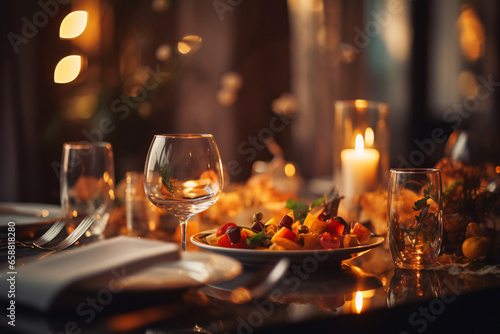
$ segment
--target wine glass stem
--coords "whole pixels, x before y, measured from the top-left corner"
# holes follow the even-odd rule
[[[179,219],[180,223],[181,241],[181,250],[184,252],[188,251],[187,250],[187,223],[189,218],[181,218]]]

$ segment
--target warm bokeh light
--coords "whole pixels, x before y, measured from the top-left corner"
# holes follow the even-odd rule
[[[368,102],[366,100],[362,100],[358,99],[359,100],[355,100],[355,107],[359,109],[366,109],[368,105]]]
[[[138,113],[141,118],[148,118],[151,116],[152,112],[152,107],[151,103],[146,101],[147,102],[142,102],[138,107]]]
[[[363,306],[363,296],[361,291],[357,291],[356,293],[355,300],[355,305],[356,311],[358,314],[362,312],[361,311]]]
[[[362,135],[358,134],[356,137],[355,144],[355,150],[356,154],[360,155],[363,154],[364,150],[364,141]]]
[[[170,0],[154,0],[151,2],[151,6],[154,11],[159,12],[163,12],[167,10],[170,6]]]
[[[293,177],[295,174],[296,170],[294,165],[290,163],[287,163],[284,168],[284,171],[287,177]]]
[[[476,77],[473,72],[469,71],[462,71],[459,75],[458,79],[458,83],[459,89],[462,95],[468,98],[473,98],[477,95],[476,94],[478,83]]]
[[[473,7],[469,5],[464,5],[462,8],[462,12],[459,17],[457,24],[459,33],[459,38],[461,50],[465,58],[471,62],[474,62],[484,54],[485,48],[485,28]]]
[[[156,58],[160,61],[165,61],[169,59],[171,55],[172,49],[171,51],[171,46],[167,44],[161,44],[157,49],[155,53]]]
[[[381,36],[386,46],[388,52],[393,59],[403,62],[409,59],[412,43],[412,31],[408,5],[405,1],[400,1],[399,5],[401,8],[401,13],[397,15],[392,15],[388,24],[382,24],[382,31]],[[386,0],[386,6],[392,6],[392,0]]]
[[[374,296],[375,296],[376,291],[377,290],[374,289],[370,290],[362,291],[362,295],[363,299],[372,298]]]
[[[71,55],[65,57],[58,62],[54,71],[54,82],[62,84],[71,82],[76,79],[80,72],[82,67],[82,56],[78,55]]]
[[[91,118],[95,113],[97,109],[98,101],[96,95],[85,95],[70,97],[66,98],[61,101],[61,114],[64,119],[72,121]]]
[[[374,132],[372,128],[371,127],[367,127],[365,131],[365,143],[367,147],[369,147],[373,146],[374,142]]]
[[[202,37],[195,35],[188,35],[184,37],[183,37],[181,41],[179,41],[177,47],[179,52],[182,54],[194,53],[200,49],[202,41]]]
[[[198,186],[200,184],[196,181],[190,180],[188,181],[187,181],[183,183],[183,187],[189,188],[193,188]]]
[[[70,39],[75,38],[82,34],[87,26],[88,20],[88,13],[85,11],[75,11],[70,13],[65,17],[61,23],[60,28],[59,34],[61,39]]]

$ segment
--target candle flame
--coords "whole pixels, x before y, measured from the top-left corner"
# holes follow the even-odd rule
[[[356,293],[355,300],[355,304],[356,312],[359,314],[361,312],[363,305],[363,296],[361,291],[357,291]]]
[[[372,128],[371,127],[367,127],[365,131],[365,138],[366,146],[369,147],[373,146],[374,142],[374,132]]]
[[[364,141],[362,135],[358,134],[356,137],[355,144],[355,151],[357,155],[363,154],[364,150]]]

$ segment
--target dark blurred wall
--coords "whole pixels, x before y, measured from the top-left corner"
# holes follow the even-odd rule
[[[34,2],[7,1],[1,13],[2,36],[13,33],[24,38],[24,25],[38,19],[37,31],[14,47],[7,37],[2,42],[1,127],[0,201],[59,202],[58,164],[61,159],[61,146],[64,141],[109,140],[114,146],[116,177],[118,182],[128,170],[142,170],[149,144],[154,134],[173,132],[195,132],[214,133],[224,162],[233,161],[232,181],[244,181],[250,175],[252,163],[258,159],[268,160],[271,156],[260,142],[255,150],[250,143],[269,122],[274,115],[271,110],[272,100],[289,91],[288,22],[286,1],[244,1],[221,5],[213,1],[109,1],[81,0],[46,8]],[[69,54],[83,54],[86,60],[83,70],[75,80],[66,84],[55,84],[53,78],[54,68],[60,59]],[[73,10],[86,10],[89,14],[89,22],[85,32],[73,40],[58,39],[59,26],[64,17]],[[218,95],[222,89],[221,79],[227,72],[236,72],[243,85],[225,100]],[[179,45],[187,35],[200,37],[200,41],[184,40],[190,51],[183,55]],[[284,146],[288,146],[288,128],[274,136]]]
[[[480,78],[490,78],[495,85],[500,81],[498,64],[499,6],[495,0],[477,1],[330,0],[302,2],[311,12],[315,28],[311,31],[301,17],[290,15],[290,7],[298,1],[153,0],[117,1],[91,0],[42,2],[9,0],[3,2],[0,21],[2,31],[0,109],[0,201],[59,202],[59,185],[57,171],[63,141],[105,139],[114,145],[117,182],[130,170],[142,170],[149,143],[155,133],[178,132],[207,132],[215,134],[224,162],[230,165],[232,181],[245,181],[250,175],[253,161],[272,159],[262,140],[271,135],[283,147],[286,158],[297,163],[300,172],[308,178],[331,175],[332,116],[334,100],[356,98],[380,100],[390,103],[392,125],[391,166],[396,167],[421,148],[419,144],[432,136],[432,130],[441,129],[448,135],[454,130],[475,129],[468,136],[471,147],[487,148],[481,156],[498,162],[498,113],[499,97],[497,85],[473,114],[458,127],[444,117],[452,106],[474,96]],[[59,60],[70,54],[82,54],[85,59],[83,70],[74,81],[66,84],[54,84],[54,69]],[[61,20],[73,10],[89,11],[89,24],[82,35],[72,40],[62,40],[58,37]],[[293,91],[298,102],[292,117],[277,116],[270,105],[283,94]],[[477,59],[471,59],[457,46],[466,31],[477,33],[470,43],[483,47]],[[424,154],[420,167],[433,165],[444,152],[446,143],[435,143],[433,154]],[[395,2],[400,1],[404,10],[387,22],[380,15]],[[305,40],[320,45],[322,49],[302,49],[296,43],[299,35]],[[312,92],[307,107],[297,85]],[[369,33],[370,26],[378,22],[383,29]],[[480,140],[487,137],[491,145],[487,146]],[[340,48],[342,43],[355,49]],[[299,73],[298,66],[308,70]],[[364,44],[362,34],[368,37]]]

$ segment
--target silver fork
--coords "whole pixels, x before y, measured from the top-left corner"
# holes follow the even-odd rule
[[[58,220],[41,236],[37,239],[35,240],[30,242],[31,244],[35,244],[39,246],[42,246],[48,243],[54,239],[59,233],[65,225],[67,221],[63,220]]]
[[[23,246],[30,246],[34,244],[39,245],[37,246],[42,246],[50,242],[55,239],[55,238],[63,228],[65,226],[66,222],[65,220],[57,220],[57,221],[53,223],[51,227],[41,236],[35,240],[31,241],[27,241],[21,242],[16,240],[16,243]],[[4,248],[8,247],[7,242],[4,246],[3,242],[1,247],[0,245],[0,249],[4,249]]]
[[[69,235],[63,240],[53,245],[47,246],[43,246],[33,243],[33,246],[45,250],[55,251],[59,251],[64,249],[74,244],[91,226],[94,222],[94,218],[88,217],[83,219],[73,232]]]
[[[64,249],[70,246],[76,242],[90,227],[93,223],[95,219],[88,217],[81,221],[79,225],[75,228],[76,229],[63,240],[52,245],[43,246],[50,242],[50,240],[41,244],[35,242],[31,243],[24,243],[16,240],[16,246],[39,249],[49,251],[59,251]],[[7,248],[7,246],[1,247],[0,248],[1,249]]]

